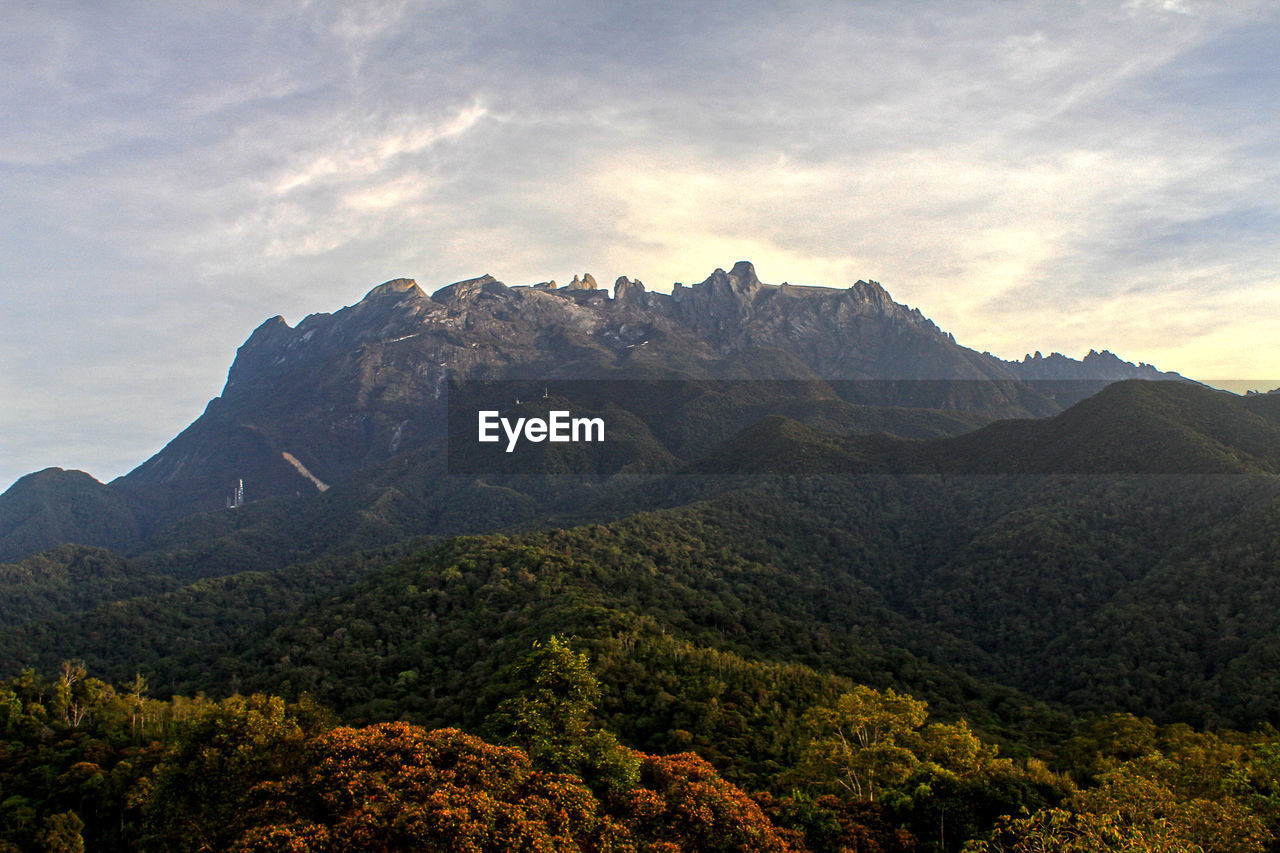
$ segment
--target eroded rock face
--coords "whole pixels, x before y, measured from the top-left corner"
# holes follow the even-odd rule
[[[590,273],[584,273],[581,279],[576,275],[567,287],[570,290],[580,290],[593,291],[599,288],[596,281]]]
[[[641,301],[645,290],[643,283],[638,280],[633,281],[625,276],[621,276],[615,281],[614,290],[614,299],[621,303],[628,303]]]
[[[845,289],[762,283],[751,263],[741,261],[693,286],[676,285],[670,294],[652,291],[624,276],[616,280],[612,297],[587,273],[558,289],[554,281],[513,288],[487,275],[447,285],[428,295],[411,279],[395,279],[372,289],[360,302],[331,314],[312,314],[291,328],[280,316],[264,322],[239,349],[223,392],[198,420],[128,477],[139,483],[190,483],[190,492],[216,494],[226,478],[250,478],[259,497],[315,489],[300,468],[326,484],[340,483],[357,470],[436,440],[443,431],[448,379],[640,377],[755,378],[941,380],[911,385],[911,393],[868,402],[975,410],[989,417],[1049,414],[1063,405],[1026,387],[1020,380],[1068,372],[1071,378],[1127,378],[1121,366],[1142,371],[1104,352],[1079,363],[1054,355],[1052,372],[1035,359],[1011,363],[960,346],[919,312],[897,303],[876,282],[860,281]],[[982,380],[966,387],[950,380]]]

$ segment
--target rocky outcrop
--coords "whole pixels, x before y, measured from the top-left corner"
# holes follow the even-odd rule
[[[477,278],[457,282],[439,289],[431,297],[437,301],[446,304],[452,304],[478,295],[485,292],[488,287],[490,292],[494,292],[492,286],[497,285],[501,288],[506,288],[491,275],[486,274]]]
[[[621,276],[615,281],[614,290],[614,299],[621,303],[638,303],[642,301],[645,290],[643,283],[638,280],[633,281],[625,276]]]

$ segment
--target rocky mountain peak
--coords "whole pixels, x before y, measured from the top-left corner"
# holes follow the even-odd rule
[[[633,281],[625,276],[621,276],[615,281],[614,290],[614,299],[619,302],[626,302],[641,301],[646,288],[640,280]]]
[[[415,280],[407,278],[400,278],[391,280],[379,285],[368,292],[362,301],[379,300],[391,296],[413,295],[426,296],[419,288]]]
[[[696,287],[704,288],[714,297],[729,298],[735,300],[752,297],[762,286],[751,263],[746,261],[738,261],[729,273],[719,267],[703,282]]]
[[[741,260],[736,262],[728,274],[729,278],[733,281],[739,291],[743,291],[759,287],[761,283],[756,274],[753,264],[749,261]]]
[[[501,290],[507,288],[490,274],[485,274],[479,277],[453,283],[434,292],[431,297],[435,301],[447,304],[454,303],[474,296],[496,284]]]
[[[190,427],[126,477],[127,494],[156,494],[154,523],[223,507],[230,487],[243,478],[252,500],[310,494],[380,469],[392,456],[434,450],[445,436],[451,379],[537,380],[537,385],[569,379],[682,377],[694,382],[728,379],[832,380],[842,399],[860,405],[954,410],[976,420],[1052,414],[1117,379],[1178,377],[1124,361],[1108,351],[1092,351],[1080,362],[1052,352],[1012,362],[962,347],[915,309],[899,304],[875,281],[859,281],[847,288],[761,283],[751,262],[740,261],[692,286],[675,285],[673,292],[647,291],[641,281],[619,276],[612,297],[586,272],[560,291],[552,281],[512,289],[488,274],[443,286],[428,298],[411,278],[392,279],[371,289],[361,301],[331,313],[310,314],[292,328],[280,315],[263,322],[237,351],[223,392]],[[86,507],[94,530],[107,518],[119,529],[129,531],[133,509],[87,475],[53,471],[19,481],[22,507]],[[38,515],[39,536],[55,529]],[[0,500],[0,535],[7,511]]]
[[[961,347],[916,310],[899,304],[875,281],[859,281],[848,288],[762,283],[750,261],[740,261],[692,286],[676,285],[670,294],[648,291],[640,281],[618,276],[612,297],[586,272],[558,291],[553,281],[512,289],[488,274],[446,285],[427,297],[410,278],[393,279],[370,290],[362,301],[329,314],[311,314],[292,329],[279,315],[263,323],[237,352],[224,392],[190,430],[132,475],[138,482],[175,483],[196,470],[215,470],[235,479],[247,474],[265,494],[288,494],[314,487],[287,459],[293,458],[326,484],[339,483],[360,467],[414,447],[426,447],[438,434],[447,377],[552,378],[677,372],[680,376],[768,375],[849,380],[985,380],[984,384],[903,385],[904,396],[876,398],[878,404],[973,410],[1000,416],[1052,413],[1070,401],[1045,396],[1018,380],[1066,379],[1104,382],[1131,377],[1158,378],[1153,369],[1121,361],[1109,352],[1093,352],[1081,363],[1056,354],[1011,363]]]
[[[236,357],[229,374],[227,388],[235,385],[245,371],[244,365],[266,359],[266,354],[277,351],[286,345],[292,339],[294,331],[280,314],[261,323],[237,350]]]

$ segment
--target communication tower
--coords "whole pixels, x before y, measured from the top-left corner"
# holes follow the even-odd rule
[[[239,479],[231,497],[227,499],[227,508],[236,509],[242,506],[244,502],[244,494],[243,479]]]

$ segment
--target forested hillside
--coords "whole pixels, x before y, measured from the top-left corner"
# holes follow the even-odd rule
[[[7,743],[0,755],[0,784],[13,793],[0,804],[0,845],[12,850],[296,851],[525,850],[570,851],[881,851],[964,850],[974,853],[1041,850],[1260,851],[1272,849],[1280,823],[1280,744],[1273,733],[1201,732],[1116,714],[1080,726],[1040,758],[1005,757],[999,747],[976,736],[966,723],[934,719],[926,703],[895,691],[856,686],[811,698],[795,725],[795,749],[787,761],[773,764],[771,790],[735,786],[692,751],[659,756],[626,746],[597,711],[601,693],[587,656],[575,650],[575,641],[553,636],[517,657],[485,683],[497,702],[469,734],[453,727],[432,730],[407,722],[346,726],[308,698],[292,703],[267,695],[154,699],[141,676],[116,689],[70,661],[48,677],[31,671],[0,686],[0,721]]]
[[[1272,474],[1066,474],[867,473],[903,459],[902,440],[835,439],[780,420],[751,429],[732,441],[753,446],[753,474],[681,474],[639,486],[592,509],[601,516],[626,505],[677,503],[614,522],[449,541],[412,556],[413,543],[206,581],[155,596],[135,597],[0,631],[5,660],[48,668],[72,656],[117,679],[140,666],[168,690],[226,690],[236,686],[317,693],[340,710],[368,720],[411,709],[428,723],[457,722],[470,699],[451,679],[464,678],[473,660],[490,670],[515,646],[561,630],[596,639],[646,630],[769,662],[797,663],[866,683],[898,686],[942,702],[946,683],[977,679],[1076,710],[1129,712],[1202,725],[1276,722],[1280,687],[1266,676],[1280,603],[1271,592],[1280,549],[1275,531],[1280,495]],[[957,443],[967,438],[908,443],[915,462]],[[423,660],[444,668],[419,682],[400,675],[421,670]],[[1117,467],[1144,457],[1121,446],[1114,453]],[[439,708],[430,687],[435,684],[455,705]],[[1043,422],[1061,454],[1057,423]],[[803,473],[807,468],[846,470],[844,474]]]
[[[874,411],[843,403],[811,409],[808,423],[769,413],[707,448],[699,460],[607,474],[592,456],[538,453],[565,474],[452,473],[435,450],[418,451],[378,465],[361,479],[302,500],[281,497],[178,521],[151,535],[149,549],[127,556],[71,544],[3,567],[0,655],[11,675],[3,832],[21,849],[85,840],[145,849],[191,849],[193,825],[215,850],[366,850],[375,834],[393,848],[505,843],[552,849],[960,850],[1105,849],[1265,850],[1272,844],[1280,679],[1271,678],[1280,623],[1279,434],[1274,406],[1181,383],[1119,383],[1049,419],[999,422],[951,436],[940,412],[884,410],[873,417],[923,431],[918,438],[867,432]],[[638,425],[626,453],[665,453],[681,430],[670,418],[662,436]],[[333,794],[340,780],[377,786],[377,815]],[[577,681],[549,689],[538,674],[544,665]]]

